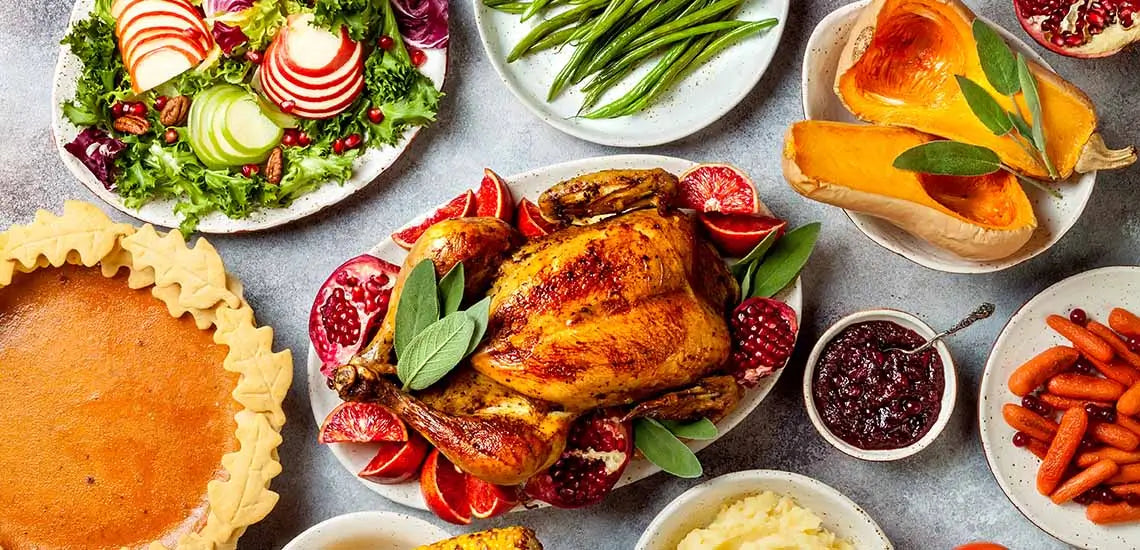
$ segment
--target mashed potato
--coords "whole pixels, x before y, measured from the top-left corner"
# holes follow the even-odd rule
[[[708,527],[691,531],[678,545],[677,550],[854,550],[853,546],[822,527],[820,518],[809,510],[799,506],[789,497],[767,491],[725,505],[714,520]]]

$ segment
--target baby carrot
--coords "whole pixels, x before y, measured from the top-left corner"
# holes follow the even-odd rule
[[[1133,451],[1140,447],[1140,436],[1125,428],[1118,424],[1104,423],[1096,423],[1089,430],[1095,440],[1125,451]]]
[[[1098,462],[1072,477],[1055,490],[1050,497],[1053,502],[1058,505],[1067,502],[1098,485],[1117,474],[1120,468],[1115,462],[1106,459]]]
[[[1106,377],[1119,383],[1125,386],[1129,386],[1136,382],[1140,381],[1140,370],[1138,370],[1118,361],[1100,361],[1094,358],[1088,357],[1089,361],[1093,364],[1096,369]]]
[[[1140,383],[1135,383],[1127,390],[1122,395],[1117,402],[1116,407],[1118,412],[1125,415],[1133,415],[1140,414]]]
[[[1062,336],[1072,342],[1077,349],[1089,356],[1102,361],[1110,361],[1115,355],[1114,351],[1107,343],[1088,330],[1059,315],[1050,315],[1046,320],[1047,324]]]
[[[1078,467],[1086,468],[1102,460],[1108,459],[1120,465],[1140,463],[1140,452],[1134,452],[1125,451],[1111,447],[1101,447],[1091,451],[1080,453],[1075,460]]]
[[[1032,438],[1047,442],[1051,442],[1059,426],[1054,422],[1016,404],[1008,403],[1003,406],[1003,417],[1009,426],[1018,431],[1024,432]]]
[[[1075,399],[1081,399],[1097,401],[1116,401],[1124,392],[1125,386],[1113,380],[1099,378],[1070,372],[1056,375],[1048,381],[1047,386],[1049,392],[1058,395]]]
[[[1131,494],[1140,494],[1140,483],[1132,483],[1128,484],[1117,485],[1112,487],[1112,492],[1120,496]]]
[[[1113,504],[1106,504],[1099,502],[1094,502],[1087,507],[1086,512],[1086,517],[1094,523],[1101,525],[1136,521],[1140,519],[1140,506],[1132,506],[1125,502]]]
[[[1107,484],[1112,485],[1130,484],[1140,482],[1140,464],[1129,464],[1120,467],[1118,473],[1107,480]]]
[[[1013,372],[1008,381],[1008,387],[1014,394],[1022,397],[1032,392],[1046,382],[1052,377],[1072,367],[1080,357],[1080,353],[1076,349],[1066,346],[1055,346],[1044,351],[1024,363]]]
[[[1108,319],[1110,327],[1117,332],[1125,336],[1132,337],[1140,337],[1140,318],[1128,311],[1122,308],[1116,308],[1111,311]]]
[[[1056,489],[1078,449],[1089,424],[1089,418],[1087,413],[1082,407],[1066,410],[1061,420],[1058,430],[1038,471],[1037,478],[1037,488],[1040,494],[1049,495]]]
[[[1116,424],[1132,432],[1138,436],[1140,436],[1140,422],[1130,416],[1117,414]]]
[[[1047,455],[1048,449],[1048,443],[1034,438],[1030,438],[1029,442],[1026,447],[1026,449],[1043,461]]]
[[[1140,368],[1140,354],[1133,352],[1125,341],[1110,328],[1107,326],[1095,321],[1089,321],[1086,327],[1089,331],[1102,339],[1112,347],[1117,356],[1125,360],[1132,368]]]
[[[1102,407],[1111,407],[1112,403],[1108,402],[1084,400],[1074,399],[1045,392],[1047,393],[1042,393],[1037,396],[1041,401],[1053,408],[1061,411],[1076,407],[1083,407],[1090,403]]]

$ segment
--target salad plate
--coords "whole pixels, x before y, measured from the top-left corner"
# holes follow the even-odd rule
[[[621,155],[585,159],[550,166],[504,178],[513,197],[534,200],[544,191],[554,184],[581,175],[607,169],[639,169],[660,168],[678,175],[697,163],[672,157],[649,155]],[[310,403],[316,423],[321,424],[342,401],[336,392],[329,389],[326,377],[321,371],[322,363],[314,348],[310,347],[307,365]],[[761,403],[775,385],[783,369],[779,369],[769,377],[761,379],[755,387],[746,390],[738,406],[717,423],[717,439],[732,430]],[[428,509],[421,492],[420,484],[415,480],[394,484],[379,484],[357,477],[358,481],[389,500],[418,509]],[[377,453],[376,444],[330,444],[330,449],[345,469],[354,476],[365,467]],[[638,481],[660,471],[658,467],[641,457],[630,462],[618,484],[619,487]],[[389,237],[374,247],[368,253],[399,266],[408,253]],[[801,319],[803,294],[800,279],[796,278],[794,282],[775,297],[792,308]],[[684,442],[694,451],[699,451],[713,442],[716,438],[709,440],[690,440]],[[520,506],[516,510],[526,509]]]
[[[977,261],[962,258],[928,243],[882,219],[848,210],[847,214],[858,229],[882,247],[927,268],[952,273],[987,273],[1007,269],[1045,252],[1055,244],[1073,227],[1085,208],[1094,188],[1096,172],[1081,173],[1055,186],[1062,194],[1059,199],[1033,186],[1023,186],[1036,214],[1038,226],[1031,238],[1019,251],[1003,259],[991,261]],[[841,54],[861,10],[869,4],[867,0],[844,5],[826,17],[816,26],[809,40],[803,63],[802,99],[805,118],[812,120],[859,122],[843,105],[833,88]],[[990,23],[1016,52],[1022,53],[1026,58],[1052,70],[1051,66],[1029,46],[1001,27]]]
[[[187,225],[186,216],[178,211],[187,203],[186,198],[142,197],[141,201],[125,198],[110,185],[105,184],[78,158],[64,149],[84,129],[72,122],[65,114],[64,103],[75,98],[79,80],[84,72],[83,62],[66,46],[62,46],[54,73],[52,92],[52,131],[62,162],[80,182],[103,201],[128,215],[157,226],[191,229],[204,233],[237,233],[265,230],[303,218],[335,204],[362,189],[375,180],[399,158],[423,127],[412,123],[389,145],[370,147],[366,143],[361,146],[364,150],[351,162],[350,173],[342,182],[335,178],[322,182],[306,182],[302,189],[282,202],[287,206],[244,209],[243,217],[231,218],[215,207],[199,217],[194,224]],[[440,48],[420,47],[425,56],[418,69],[438,91],[442,89],[447,67],[448,54],[446,38]],[[66,33],[70,33],[91,15],[97,4],[107,0],[77,0],[71,13]],[[323,151],[305,158],[319,164],[334,155],[331,144],[321,144],[314,135],[314,147],[321,146]],[[250,88],[259,89],[259,72],[245,78]],[[339,167],[329,173],[347,173],[346,167]],[[206,183],[206,193],[213,192]],[[222,197],[219,202],[232,199]],[[356,107],[356,102],[346,113]]]
[[[1134,523],[1100,527],[1086,519],[1084,507],[1073,502],[1057,505],[1037,492],[1036,481],[1040,460],[1031,453],[1012,444],[1015,431],[1003,421],[1003,405],[1020,400],[1008,389],[1007,380],[1019,366],[1051,346],[1069,345],[1068,341],[1046,326],[1046,317],[1055,314],[1065,315],[1074,308],[1082,308],[1092,318],[1104,318],[1112,308],[1123,308],[1133,311],[1140,310],[1140,266],[1116,266],[1096,269],[1075,275],[1052,285],[1025,303],[1011,318],[994,343],[981,379],[978,412],[980,434],[986,460],[999,486],[1013,504],[1028,520],[1047,533],[1068,544],[1082,548],[1128,548],[1140,537],[1140,526]]]
[[[786,0],[745,0],[740,6],[736,18],[751,21],[773,18],[778,20],[775,27],[740,41],[697,70],[645,111],[620,118],[593,120],[577,116],[584,97],[578,89],[570,89],[552,102],[546,102],[547,91],[553,79],[572,54],[572,48],[567,47],[536,53],[508,63],[507,56],[516,43],[543,20],[537,16],[521,24],[518,15],[501,12],[489,7],[481,0],[473,0],[477,28],[488,58],[505,85],[534,115],[560,131],[594,143],[620,147],[645,147],[672,142],[694,134],[722,117],[743,100],[761,79],[777,50],[787,19],[790,2]],[[598,104],[602,105],[619,97],[651,69],[642,65],[602,97]]]

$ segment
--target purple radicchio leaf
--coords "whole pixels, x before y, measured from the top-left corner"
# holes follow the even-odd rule
[[[447,46],[449,37],[448,30],[448,0],[393,0],[392,3],[399,28],[406,41],[414,46],[421,48],[443,48]]]
[[[253,5],[253,0],[204,0],[202,3],[202,8],[207,17],[214,17],[221,13],[238,12],[245,10]]]
[[[65,149],[82,162],[97,179],[109,190],[114,189],[114,162],[116,157],[126,148],[126,144],[112,137],[97,128],[90,127],[85,129],[70,143],[63,145]]]
[[[231,26],[219,21],[213,23],[212,32],[215,43],[219,46],[226,55],[231,54],[235,48],[249,41],[248,38],[239,26]]]

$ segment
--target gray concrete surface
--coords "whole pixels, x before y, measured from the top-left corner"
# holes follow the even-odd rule
[[[800,61],[812,26],[842,1],[797,0],[776,60],[755,90],[723,120],[685,140],[646,151],[705,161],[730,161],[750,171],[770,206],[796,224],[824,220],[823,238],[805,273],[805,328],[797,354],[774,392],[742,425],[701,453],[707,477],[753,468],[783,469],[815,477],[841,490],[875,517],[900,549],[947,549],[970,540],[993,539],[1020,550],[1064,548],[1024,519],[1004,497],[987,468],[976,431],[976,391],[986,355],[1003,322],[1023,301],[1060,278],[1098,266],[1139,263],[1140,230],[1135,211],[1137,169],[1102,175],[1083,219],[1052,251],[1006,272],[979,276],[945,274],[927,270],[883,250],[857,232],[841,211],[802,200],[781,182],[778,163],[782,132],[800,117]],[[565,136],[532,116],[504,87],[485,58],[474,27],[470,0],[455,0],[452,18],[452,62],[439,124],[424,132],[400,161],[366,190],[315,217],[266,233],[212,239],[244,285],[261,321],[277,328],[277,344],[304,358],[309,300],[326,275],[343,260],[369,248],[410,217],[477,183],[484,165],[509,174],[561,161],[622,152]],[[984,298],[999,305],[998,315],[950,342],[960,369],[960,398],[951,424],[932,447],[910,460],[887,464],[859,462],[828,446],[811,427],[801,401],[800,380],[807,352],[819,333],[840,316],[859,309],[884,306],[913,311],[937,327],[951,324]],[[58,209],[65,198],[96,200],[62,166],[49,136],[50,82],[71,0],[0,1],[0,227],[30,219],[36,208]],[[282,498],[275,511],[242,538],[241,549],[278,549],[306,527],[335,515],[358,510],[401,509],[364,488],[315,442],[316,427],[309,408],[302,359],[287,404],[289,419],[281,452],[286,471],[272,485]],[[493,524],[522,523],[537,530],[550,549],[629,549],[659,509],[697,481],[657,475],[613,494],[603,505],[580,511],[545,510],[510,516]],[[1087,91],[1099,107],[1109,143],[1140,142],[1140,79],[1136,77],[1140,48],[1108,59],[1083,61],[1045,54],[1058,70]],[[981,13],[1021,36],[1010,1],[967,1]]]

